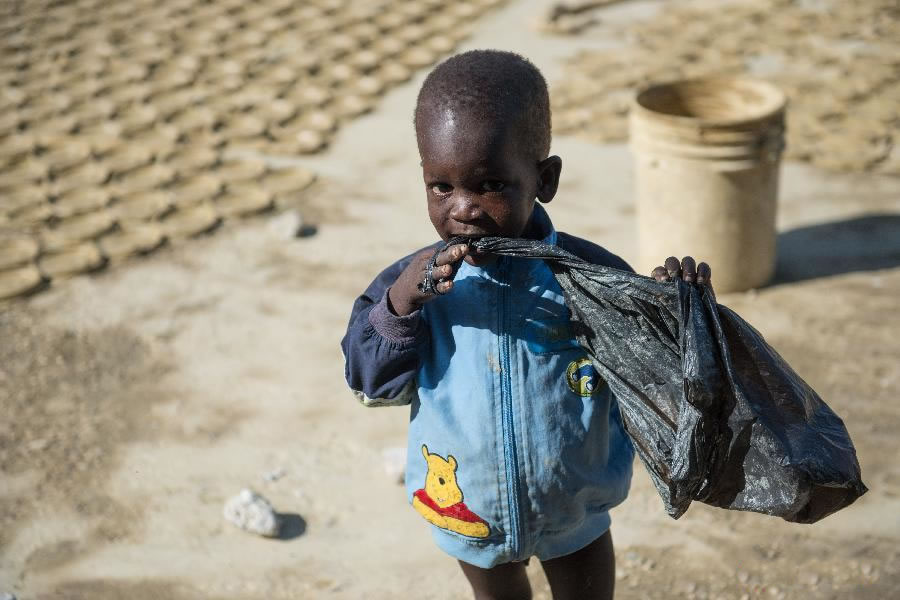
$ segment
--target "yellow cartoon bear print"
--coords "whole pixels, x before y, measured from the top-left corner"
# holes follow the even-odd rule
[[[428,467],[424,488],[416,491],[413,496],[412,505],[425,519],[438,527],[470,537],[484,538],[489,535],[489,526],[483,519],[468,509],[463,502],[463,494],[457,483],[456,472],[458,465],[456,460],[452,455],[448,455],[446,460],[437,454],[430,454],[426,445],[422,445],[422,452]]]

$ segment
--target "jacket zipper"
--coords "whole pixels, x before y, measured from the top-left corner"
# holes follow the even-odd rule
[[[501,283],[500,290],[501,297],[499,315],[501,379],[501,407],[504,460],[506,468],[507,496],[510,521],[509,544],[513,557],[518,557],[520,549],[520,513],[518,489],[519,485],[519,478],[512,404],[511,378],[510,339],[508,328],[508,317],[507,313],[509,292],[508,273],[508,258],[502,256],[500,268]]]

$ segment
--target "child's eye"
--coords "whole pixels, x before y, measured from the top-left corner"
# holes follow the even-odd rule
[[[488,192],[500,192],[505,188],[505,184],[501,181],[497,180],[489,180],[482,182],[481,187],[483,191]]]
[[[432,184],[431,189],[435,194],[446,194],[452,191],[453,187],[448,184],[442,183],[435,183],[437,184]]]

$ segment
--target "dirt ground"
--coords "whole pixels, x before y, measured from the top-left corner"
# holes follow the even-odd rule
[[[405,445],[407,410],[360,408],[345,387],[339,343],[353,299],[377,272],[395,259],[434,240],[423,201],[410,115],[421,76],[387,95],[374,113],[344,128],[328,152],[299,162],[322,174],[303,208],[304,219],[318,226],[314,236],[287,240],[275,217],[253,220],[95,276],[77,278],[35,296],[0,306],[0,590],[24,599],[405,598],[453,599],[470,597],[458,566],[432,544],[426,525],[407,505],[403,488],[385,470],[385,453]],[[900,596],[900,409],[895,400],[900,381],[900,180],[884,176],[827,174],[812,167],[786,164],[781,192],[778,280],[768,288],[718,299],[748,319],[843,418],[854,439],[869,493],[851,507],[813,526],[796,525],[760,515],[729,512],[695,504],[679,522],[669,519],[640,464],[628,500],[612,512],[617,552],[617,598],[628,599],[884,598]],[[558,228],[594,240],[632,260],[637,257],[628,148],[559,137],[553,146],[564,162],[562,190],[548,209]],[[526,53],[553,80],[562,59],[585,44],[577,39],[543,39],[526,29],[542,3],[515,3],[480,22],[468,47],[502,47]],[[266,495],[287,519],[282,539],[258,539],[223,521],[222,504],[246,485]],[[610,14],[612,19],[640,18],[660,3],[635,2]],[[535,560],[528,568],[538,599],[551,597]]]

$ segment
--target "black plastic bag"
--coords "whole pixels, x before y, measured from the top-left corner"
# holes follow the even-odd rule
[[[724,508],[762,512],[795,522],[812,523],[852,503],[866,491],[855,450],[844,423],[765,341],[759,332],[728,308],[717,304],[710,288],[678,281],[666,282],[585,262],[558,247],[523,239],[481,238],[472,245],[490,253],[547,260],[566,296],[579,341],[618,399],[625,426],[671,517],[680,518],[693,500]]]

